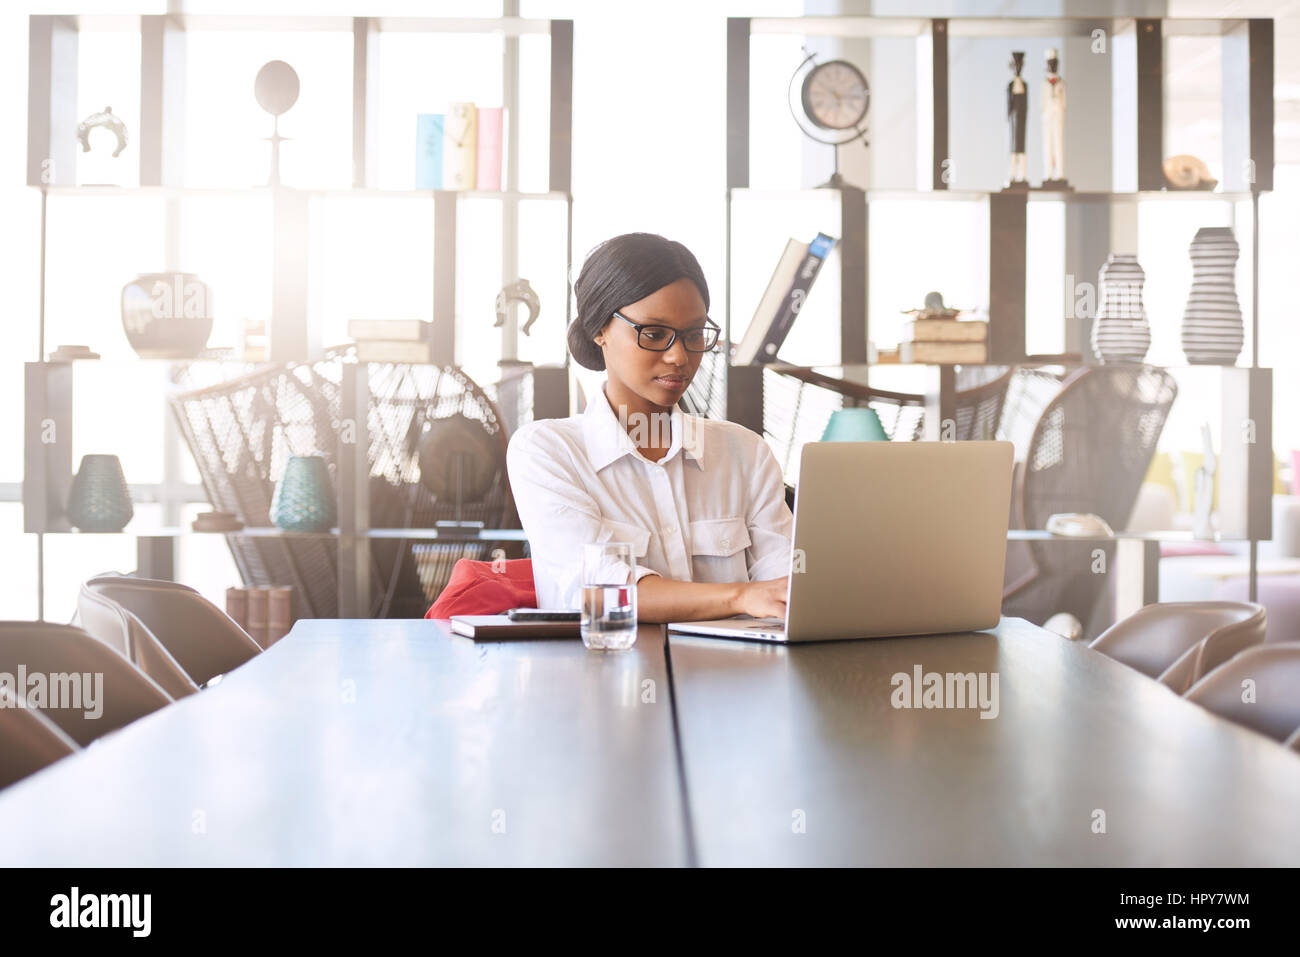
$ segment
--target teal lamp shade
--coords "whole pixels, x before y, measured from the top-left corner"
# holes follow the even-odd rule
[[[105,454],[90,454],[83,457],[70,489],[66,509],[66,515],[71,525],[82,532],[120,532],[133,516],[133,507],[120,461],[116,456]]]
[[[322,456],[292,456],[286,464],[283,478],[274,491],[271,509],[271,518],[276,526],[286,531],[307,532],[327,532],[337,524],[337,508],[326,461]]]
[[[876,412],[869,408],[848,408],[834,411],[822,436],[820,441],[888,441],[888,437]]]

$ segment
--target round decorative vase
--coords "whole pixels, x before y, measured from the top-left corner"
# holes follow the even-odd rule
[[[70,489],[66,510],[67,517],[72,526],[82,532],[120,532],[133,517],[133,507],[120,461],[115,455],[91,454],[83,457]]]
[[[1143,361],[1150,346],[1151,336],[1142,298],[1145,274],[1135,255],[1112,253],[1099,272],[1101,304],[1091,332],[1091,344],[1094,352],[1103,363],[1139,363]]]
[[[271,518],[276,526],[286,531],[309,532],[327,532],[337,524],[337,507],[326,461],[322,456],[292,456],[286,464],[282,479],[276,487],[271,504]]]
[[[193,273],[143,273],[122,288],[121,307],[123,326],[130,345],[140,358],[194,358],[205,348],[213,323],[211,289]]]
[[[1193,269],[1193,282],[1185,310],[1181,336],[1183,349],[1189,363],[1233,365],[1244,344],[1244,332],[1241,311],[1235,288],[1235,267],[1239,254],[1239,246],[1230,227],[1201,227],[1190,245],[1190,253]]]

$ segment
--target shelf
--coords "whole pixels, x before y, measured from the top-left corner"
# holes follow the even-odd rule
[[[936,22],[945,23],[948,35],[957,37],[1014,38],[1038,37],[1042,38],[1091,37],[1094,29],[1101,28],[1114,35],[1133,28],[1138,18],[1109,16],[1036,18],[1024,17],[957,17],[936,21],[930,18],[858,16],[849,15],[751,19],[751,34],[795,35],[848,38],[922,38],[930,36]],[[1167,18],[1160,20],[1166,36],[1222,36],[1246,27],[1247,19]]]
[[[771,368],[775,371],[806,371],[827,373],[835,372],[864,373],[874,368],[887,367],[941,368],[953,366],[972,367],[1005,367],[1009,365],[1049,365],[1070,368],[1103,367],[1101,363],[1088,363],[1055,355],[1029,355],[1013,362],[941,363],[826,363],[814,365],[796,365],[785,363],[771,363],[752,366],[732,365],[728,368]],[[1259,371],[1267,368],[1242,365],[1197,364],[1179,365],[1157,365],[1150,363],[1107,363],[1104,367],[1152,365],[1163,370],[1175,373],[1202,370],[1228,370]]]
[[[1234,542],[1246,542],[1250,539],[1221,536],[1217,534],[1211,539],[1196,538],[1190,530],[1163,530],[1144,532],[1117,531],[1113,535],[1083,536],[1058,535],[1042,529],[1009,529],[1007,535],[1008,541],[1028,541],[1093,542],[1126,541],[1216,544]]]
[[[176,13],[167,15],[168,19],[184,30],[194,32],[254,31],[271,32],[352,32],[356,19],[368,19],[372,29],[393,33],[443,33],[498,34],[509,36],[550,34],[552,20],[511,17],[497,18],[449,18],[393,17],[356,18],[348,16],[298,16],[243,14],[196,14]],[[139,30],[142,15],[106,14],[102,15],[70,15],[59,18],[74,24],[81,32],[122,32]]]
[[[458,261],[484,258],[485,249],[460,242],[462,218],[500,215],[500,245],[486,252],[499,259],[503,283],[518,276],[520,203],[563,203],[553,210],[553,250],[563,251],[564,277],[572,274],[572,145],[574,33],[571,19],[247,15],[156,13],[136,15],[29,15],[26,184],[41,190],[41,237],[45,243],[49,198],[95,196],[163,200],[181,212],[160,225],[167,269],[177,268],[185,198],[245,205],[270,212],[271,280],[266,329],[272,365],[307,363],[322,353],[310,305],[314,218],[349,199],[419,200],[426,205],[402,208],[425,213],[433,233],[431,325],[432,367],[455,364]],[[332,188],[254,185],[185,186],[185,103],[195,72],[187,67],[189,34],[233,31],[251,34],[332,33],[351,50],[336,66],[350,72],[350,95],[342,93],[333,115],[350,128],[350,176],[329,179]],[[501,103],[511,127],[505,130],[501,185],[518,187],[521,104],[535,102],[549,136],[536,152],[548,167],[537,191],[379,189],[375,184],[383,96],[380,84],[383,34],[448,35],[449,43],[487,34],[494,53],[481,65],[502,76]],[[365,616],[371,607],[370,540],[507,541],[523,539],[519,529],[371,529],[365,494],[368,463],[350,445],[339,452],[340,530],[307,537],[270,527],[225,533],[158,527],[124,529],[137,543],[139,567],[170,578],[177,538],[200,535],[237,535],[232,547],[251,539],[334,538],[339,542],[337,606],[342,617]],[[107,31],[135,34],[140,42],[137,63],[118,66],[140,71],[140,118],[131,140],[138,155],[138,186],[77,184],[78,34]],[[38,534],[71,534],[63,513],[74,465],[71,456],[73,380],[82,373],[67,362],[42,361],[25,365],[23,530]],[[566,367],[533,391],[534,415],[568,414]],[[163,360],[126,359],[136,368],[213,363],[235,370],[263,368],[268,364],[225,355]],[[343,401],[354,402],[364,430],[365,366],[343,364]],[[43,353],[60,343],[46,341],[45,308],[38,318]],[[46,420],[57,423],[58,442],[41,442]],[[44,615],[44,580],[38,572],[38,615]],[[503,354],[514,357],[513,338],[504,336]],[[521,59],[521,52],[536,47],[548,55]],[[536,62],[529,76],[521,76],[523,62]],[[40,284],[45,284],[45,252],[42,248]],[[173,461],[183,454],[169,443]],[[166,503],[176,501],[168,485]]]
[[[329,539],[341,537],[337,527],[327,532],[292,532],[273,527],[250,527],[229,531],[198,531],[185,527],[128,528],[119,532],[84,532],[72,530],[40,533],[53,536],[87,536],[102,537],[116,535],[138,538],[222,537],[229,535],[256,538],[295,539]],[[377,528],[368,530],[362,537],[369,539],[419,539],[460,541],[527,541],[522,529],[472,529],[456,530],[448,528]]]
[[[1249,191],[1151,190],[1124,192],[1023,190],[913,190],[898,188],[864,190],[867,202],[878,201],[902,202],[913,201],[980,202],[995,196],[1024,196],[1028,202],[1111,201],[1148,201],[1173,202],[1186,200],[1240,202],[1250,202],[1253,196]],[[784,201],[788,202],[801,199],[839,201],[840,190],[831,188],[791,189],[763,189],[747,187],[738,187],[727,190],[731,199]]]
[[[571,194],[562,191],[530,192],[483,190],[399,190],[370,187],[308,188],[256,186],[230,187],[135,186],[79,184],[73,185],[36,186],[32,188],[46,190],[51,197],[91,196],[189,198],[214,198],[263,195],[270,198],[276,190],[314,197],[334,198],[345,197],[414,199],[432,200],[436,194],[451,194],[463,199],[498,199],[519,201],[538,200],[571,202]]]

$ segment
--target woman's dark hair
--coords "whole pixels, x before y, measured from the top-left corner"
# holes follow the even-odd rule
[[[683,278],[689,279],[697,286],[707,310],[710,301],[707,284],[700,266],[694,255],[682,244],[652,233],[629,233],[612,238],[600,244],[588,254],[575,285],[577,313],[567,332],[567,342],[570,353],[579,364],[594,371],[603,371],[605,367],[603,353],[593,340],[617,310],[638,301]]]

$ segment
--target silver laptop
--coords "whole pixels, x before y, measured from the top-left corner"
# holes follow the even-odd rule
[[[785,620],[742,617],[668,624],[671,632],[785,642],[901,636],[981,630],[996,626],[1000,617],[1013,465],[1013,444],[1004,441],[884,442],[809,442],[802,449]]]

